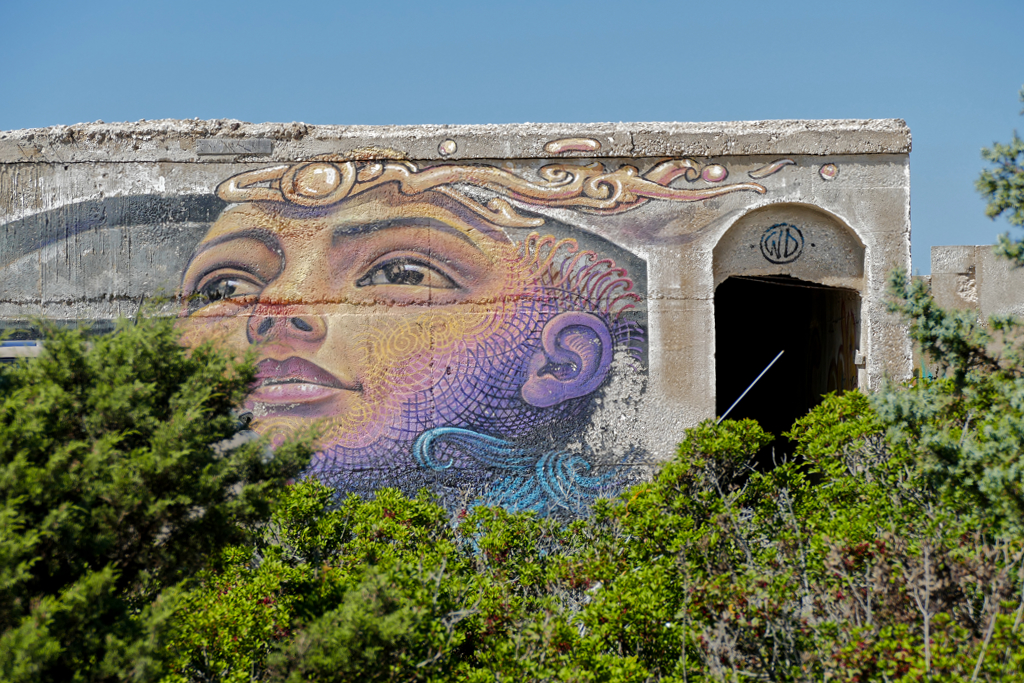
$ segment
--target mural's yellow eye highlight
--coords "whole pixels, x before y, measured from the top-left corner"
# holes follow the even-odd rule
[[[402,285],[424,287],[439,289],[458,289],[459,287],[453,280],[439,270],[421,261],[405,258],[399,258],[390,260],[376,266],[355,284],[359,287],[386,285]]]

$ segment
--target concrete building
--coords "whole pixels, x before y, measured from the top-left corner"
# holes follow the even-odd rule
[[[932,248],[930,285],[936,303],[944,308],[975,311],[981,321],[996,315],[1010,315],[1024,318],[1024,269],[1015,268],[1010,261],[995,254],[992,245],[963,246],[937,246]]]
[[[0,325],[24,330],[35,315],[104,331],[157,293],[173,294],[186,344],[217,338],[232,348],[260,347],[260,379],[248,404],[258,430],[283,433],[316,418],[325,421],[324,443],[310,470],[344,490],[427,485],[452,500],[468,491],[512,508],[571,510],[672,454],[686,427],[724,412],[781,350],[782,356],[730,415],[758,417],[768,429],[779,432],[828,390],[876,386],[883,377],[908,377],[913,361],[904,328],[884,310],[885,276],[892,268],[910,266],[909,129],[899,120],[369,127],[189,120],[77,125],[0,133]]]

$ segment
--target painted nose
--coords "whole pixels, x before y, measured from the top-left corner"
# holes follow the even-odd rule
[[[247,336],[250,343],[256,343],[273,341],[284,342],[298,342],[313,343],[321,341],[326,334],[327,328],[326,322],[322,316],[314,315],[283,316],[279,315],[261,314],[251,316],[247,325]]]

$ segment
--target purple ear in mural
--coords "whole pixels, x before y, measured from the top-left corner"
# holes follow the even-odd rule
[[[527,369],[527,377],[522,389],[522,397],[528,404],[542,408],[547,408],[565,401],[587,395],[598,389],[608,376],[612,360],[613,342],[606,323],[600,318],[592,314],[579,312],[563,312],[550,319],[544,326],[541,335],[541,348],[534,352]]]

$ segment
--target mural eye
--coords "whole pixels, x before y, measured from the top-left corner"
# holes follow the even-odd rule
[[[448,277],[435,268],[422,262],[409,259],[395,259],[376,266],[355,284],[359,287],[378,285],[405,285],[443,289],[455,289],[459,287]]]
[[[261,286],[250,280],[236,276],[219,276],[208,280],[197,289],[196,303],[195,307],[201,307],[222,300],[251,295],[260,293]]]

